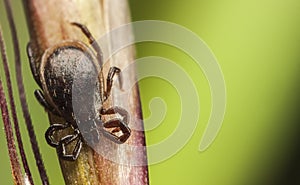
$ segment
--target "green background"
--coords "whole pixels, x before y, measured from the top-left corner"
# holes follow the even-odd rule
[[[137,45],[138,57],[151,56],[159,56],[167,58],[175,62],[188,72],[199,92],[199,98],[201,106],[200,118],[195,132],[183,149],[167,160],[160,163],[149,166],[151,184],[240,185],[250,185],[300,184],[299,139],[299,114],[300,102],[299,95],[300,85],[299,81],[300,63],[300,2],[295,0],[278,1],[264,0],[238,0],[216,1],[191,0],[187,1],[171,0],[160,1],[130,0],[133,20],[161,20],[173,22],[183,26],[194,32],[207,43],[217,58],[225,79],[227,94],[227,106],[223,126],[213,144],[204,152],[198,152],[199,143],[205,129],[211,108],[211,99],[208,83],[202,71],[196,68],[194,62],[182,52],[172,47],[156,43],[143,43]],[[30,72],[25,50],[26,44],[29,40],[25,18],[21,3],[14,1],[13,9],[21,46],[24,78],[29,106],[41,151],[51,184],[62,184],[63,180],[58,164],[55,151],[47,145],[44,139],[44,132],[48,126],[46,115],[41,107],[33,97],[33,92],[37,87]],[[149,145],[160,142],[170,134],[176,128],[175,124],[179,117],[180,109],[180,98],[172,86],[164,81],[156,78],[148,78],[140,81],[140,87],[143,109],[145,118],[150,115],[149,102],[154,97],[161,97],[165,101],[167,108],[167,114],[163,122],[155,129],[146,133],[147,141]],[[4,132],[0,132],[0,184],[12,184],[10,168],[5,140]],[[6,42],[10,60],[10,68],[14,71],[11,40],[3,4],[1,0],[0,5],[0,20]],[[27,134],[24,124],[20,121],[26,149],[36,184],[40,183],[31,151]],[[23,117],[17,102],[19,119]],[[1,63],[1,78],[4,82],[3,68]],[[14,73],[12,77],[14,87],[16,85]]]

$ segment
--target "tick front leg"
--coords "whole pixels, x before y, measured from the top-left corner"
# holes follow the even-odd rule
[[[42,88],[42,85],[40,81],[37,67],[36,66],[36,62],[35,64],[36,58],[35,60],[34,54],[33,47],[31,42],[30,41],[27,45],[27,55],[29,59],[31,71],[35,80],[38,85]]]
[[[34,94],[39,103],[48,111],[49,111],[55,115],[60,116],[60,113],[53,107],[47,102],[44,96],[42,91],[40,90],[35,90]]]
[[[108,109],[101,109],[100,112],[101,115],[108,115],[115,114],[117,113],[123,117],[123,120],[127,125],[129,120],[129,115],[127,111],[124,109],[120,107],[116,106],[113,107]]]
[[[122,80],[121,73],[120,75],[121,70],[119,68],[115,67],[111,67],[109,70],[107,77],[106,86],[105,99],[106,99],[110,96],[111,92],[111,90],[113,83],[113,79],[115,75],[118,75],[119,85],[120,85],[120,89],[122,89],[123,82]]]

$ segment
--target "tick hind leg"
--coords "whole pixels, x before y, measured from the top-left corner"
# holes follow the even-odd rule
[[[58,147],[60,141],[55,141],[55,132],[57,132],[65,129],[69,127],[71,125],[68,123],[64,123],[66,124],[54,124],[50,125],[48,129],[46,130],[45,135],[46,140],[49,145],[53,147]]]
[[[70,124],[68,123],[64,124],[52,124],[47,130],[45,134],[45,137],[48,144],[53,147],[57,149],[58,154],[61,158],[65,160],[74,161],[77,159],[79,154],[82,147],[82,138],[78,129],[79,128],[74,129],[74,133],[72,134],[67,135],[63,137],[58,141],[56,141],[54,136],[55,134],[55,132],[66,129],[66,128],[70,127]],[[77,138],[77,141],[73,150],[72,149],[72,153],[70,154],[67,153],[67,146],[74,142]]]
[[[103,124],[103,127],[107,129],[114,128],[114,130],[110,132],[106,131],[103,132],[104,136],[116,143],[120,144],[126,142],[130,135],[131,131],[127,124],[122,120],[120,119],[113,119],[108,121]],[[122,134],[118,134],[119,131],[122,131]]]
[[[107,115],[116,114],[116,113],[120,114],[123,118],[122,120],[118,118],[112,119],[102,124],[104,129],[108,129],[115,128],[110,132],[106,130],[103,133],[107,138],[117,143],[124,143],[129,137],[131,133],[131,131],[129,127],[128,126],[128,120],[129,116],[127,111],[124,109],[116,106],[116,107],[111,108],[106,110],[102,109],[100,111],[101,115]],[[120,130],[121,132],[122,130],[122,135],[118,134]]]
[[[75,161],[78,157],[82,148],[82,138],[78,129],[75,129],[75,131],[73,135],[68,135],[64,137],[61,139],[57,148],[58,155],[62,158],[62,159],[71,161]],[[71,154],[68,154],[67,150],[67,146],[69,145],[76,140],[77,138],[77,141],[73,150]]]

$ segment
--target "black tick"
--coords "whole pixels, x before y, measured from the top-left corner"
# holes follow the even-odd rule
[[[30,42],[27,47],[27,52],[29,59],[32,73],[36,81],[42,90],[36,90],[34,93],[37,99],[44,108],[53,114],[63,118],[66,123],[55,123],[50,125],[45,134],[46,140],[49,145],[56,148],[59,156],[63,159],[67,160],[74,161],[78,158],[82,145],[85,140],[91,140],[93,144],[98,142],[100,133],[114,142],[120,144],[126,142],[130,135],[131,131],[128,125],[128,112],[122,108],[116,106],[106,109],[103,108],[103,103],[107,100],[110,95],[114,76],[118,74],[120,86],[122,85],[120,74],[120,69],[116,67],[110,67],[105,84],[102,70],[103,64],[102,53],[100,47],[86,26],[75,22],[71,24],[81,29],[81,30],[89,40],[91,47],[82,42],[77,40],[69,41],[64,41],[54,46],[47,49],[42,56],[39,62],[34,62],[37,60],[34,54],[34,49]],[[57,142],[55,133],[66,128],[71,128],[71,134],[61,137]],[[68,152],[67,147],[70,143],[75,143],[71,152]],[[76,116],[75,111],[73,106],[75,102],[80,116]],[[104,122],[102,117],[108,115],[109,119]],[[96,86],[95,90],[88,89],[92,85]],[[111,118],[115,114],[121,115],[115,118]],[[77,95],[75,101],[72,93]]]

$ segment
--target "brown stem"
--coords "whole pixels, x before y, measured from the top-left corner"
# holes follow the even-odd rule
[[[28,177],[29,182],[33,185],[34,183],[32,178],[31,171],[30,171],[26,155],[25,154],[24,147],[21,135],[19,124],[16,111],[15,101],[14,101],[12,85],[10,76],[10,72],[8,64],[7,54],[6,53],[6,49],[1,31],[1,27],[0,29],[0,43],[1,53],[4,69],[5,74],[6,78],[7,88],[8,90],[9,100],[11,108],[11,112],[14,124],[15,132],[16,137],[21,158],[24,170]]]
[[[11,125],[8,111],[7,104],[5,98],[4,91],[3,93],[3,88],[1,80],[0,81],[0,104],[2,115],[3,122],[4,124],[4,128],[6,135],[7,144],[10,160],[13,178],[15,184],[24,184],[24,179],[21,170],[20,164],[18,160],[18,157],[16,149],[14,142],[12,126]]]
[[[20,99],[22,110],[23,116],[25,120],[27,128],[27,129],[30,139],[32,149],[36,162],[42,182],[43,185],[47,185],[49,184],[47,175],[39,149],[34,130],[30,115],[28,108],[27,103],[23,81],[22,71],[21,67],[20,52],[19,44],[18,40],[16,27],[14,21],[12,11],[10,0],[6,0],[4,1],[8,19],[11,33],[12,33],[13,46],[14,48],[16,77],[18,86],[18,91]]]
[[[66,184],[140,184],[138,185],[148,184],[148,171],[145,144],[144,132],[135,130],[134,128],[143,128],[142,118],[138,87],[137,85],[131,86],[136,80],[134,68],[122,72],[123,82],[123,91],[130,91],[126,97],[122,96],[116,82],[113,87],[112,96],[103,106],[107,108],[117,105],[128,111],[131,119],[128,126],[133,129],[130,137],[125,144],[115,144],[107,141],[103,141],[97,146],[96,150],[104,148],[105,155],[99,154],[85,144],[78,158],[75,162],[60,160],[61,167]],[[38,0],[24,0],[24,5],[26,12],[30,34],[31,42],[34,46],[36,55],[36,66],[40,66],[40,58],[46,49],[65,40],[81,40],[88,44],[88,40],[79,29],[74,28],[70,23],[77,22],[86,25],[96,39],[101,37],[115,28],[130,22],[130,16],[127,1],[123,0],[88,0],[84,1]],[[125,47],[104,63],[103,70],[103,75],[106,76],[110,67],[115,66],[123,70],[134,61],[134,47]],[[104,56],[108,56],[112,49],[118,44],[131,37],[132,32],[128,30],[119,35],[109,36],[105,44],[101,45]],[[64,123],[63,119],[49,113],[50,123]],[[143,148],[136,152],[135,148]]]
[[[7,144],[10,160],[13,178],[15,184],[20,184],[20,185],[24,184],[24,177],[23,177],[20,165],[18,158],[16,147],[14,141],[13,131],[10,120],[7,104],[3,88],[1,78],[0,81],[0,106],[2,114],[2,119],[4,124],[4,128],[6,136]],[[6,57],[5,53],[3,53],[4,49],[4,45],[2,37],[2,31],[0,27],[1,48],[2,60],[7,60]]]

